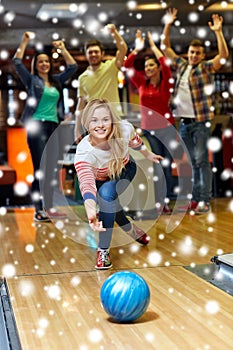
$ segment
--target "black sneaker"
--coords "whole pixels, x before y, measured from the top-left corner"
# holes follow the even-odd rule
[[[50,218],[47,215],[43,210],[38,210],[40,211],[36,211],[34,215],[34,221],[39,222],[51,222]]]

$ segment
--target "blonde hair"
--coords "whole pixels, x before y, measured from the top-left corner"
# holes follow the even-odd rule
[[[112,122],[112,128],[111,132],[108,137],[108,143],[110,147],[112,156],[109,165],[109,178],[114,179],[120,175],[124,167],[123,158],[124,144],[123,140],[121,127],[120,122],[121,124],[121,119],[117,112],[111,105],[108,100],[104,99],[94,99],[87,103],[87,104],[82,112],[81,122],[85,129],[88,130],[90,122],[94,112],[97,108],[104,107],[109,111],[111,116]]]

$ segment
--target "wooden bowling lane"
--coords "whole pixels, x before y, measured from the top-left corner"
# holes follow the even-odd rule
[[[21,276],[8,282],[22,346],[24,350],[67,349],[114,349],[160,349],[164,350],[179,349],[218,349],[229,350],[232,346],[232,308],[233,304],[232,297],[221,291],[179,266],[165,267],[144,268],[131,270],[145,278],[151,291],[151,301],[145,314],[136,321],[130,324],[120,324],[112,322],[101,306],[99,294],[103,281],[114,271],[97,271],[27,276]]]
[[[111,252],[114,268],[108,271],[98,271],[94,269],[95,260],[96,238],[85,223],[75,218],[54,223],[34,224],[33,219],[33,208],[8,210],[6,214],[1,211],[0,232],[0,242],[1,250],[0,259],[1,273],[6,277],[23,350],[28,349],[58,350],[67,348],[81,350],[92,349],[142,349],[145,345],[147,349],[230,349],[233,343],[232,324],[232,316],[233,300],[231,296],[186,270],[183,266],[194,266],[198,264],[209,264],[212,256],[232,251],[233,244],[231,223],[232,219],[231,199],[217,199],[212,201],[212,214],[198,216],[186,215],[181,222],[172,232],[165,232],[170,218],[162,215],[156,222],[150,220],[138,222],[138,226],[150,233],[151,241],[147,247],[141,247],[136,243],[129,240],[116,227]],[[111,322],[100,304],[99,294],[102,284],[109,275],[122,269],[135,271],[144,277],[151,289],[151,301],[147,312],[136,322],[124,325]],[[79,217],[83,215],[82,208],[75,207],[73,212],[82,212]],[[14,269],[14,276],[6,275]]]

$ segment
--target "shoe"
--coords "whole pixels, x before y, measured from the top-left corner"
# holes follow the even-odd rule
[[[95,268],[98,269],[108,269],[112,267],[112,264],[110,258],[110,254],[108,250],[101,250],[101,249],[97,251],[97,256]]]
[[[46,211],[50,219],[58,220],[60,219],[64,219],[68,216],[66,214],[58,211],[56,209],[52,208],[53,209],[50,209]]]
[[[39,210],[35,212],[34,215],[34,221],[39,222],[51,222],[50,218],[47,216],[46,212],[43,211],[43,210]]]
[[[162,210],[162,215],[169,215],[173,212],[172,211],[168,204],[165,204]]]
[[[201,201],[199,202],[198,203],[198,204],[195,210],[195,214],[205,214],[209,213],[211,209],[210,204],[209,202]]]
[[[191,201],[188,205],[180,206],[177,208],[177,211],[182,212],[191,211],[196,209],[198,204],[199,203],[195,201]]]
[[[143,245],[147,245],[149,242],[150,241],[150,237],[142,230],[134,224],[132,224],[132,231],[129,233],[131,237],[137,241],[139,243]]]

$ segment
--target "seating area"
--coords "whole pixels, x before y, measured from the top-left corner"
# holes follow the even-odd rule
[[[13,187],[16,181],[16,173],[15,169],[14,169],[8,165],[0,165],[0,190],[1,194],[0,199],[0,205],[9,205],[12,199],[14,194]]]

